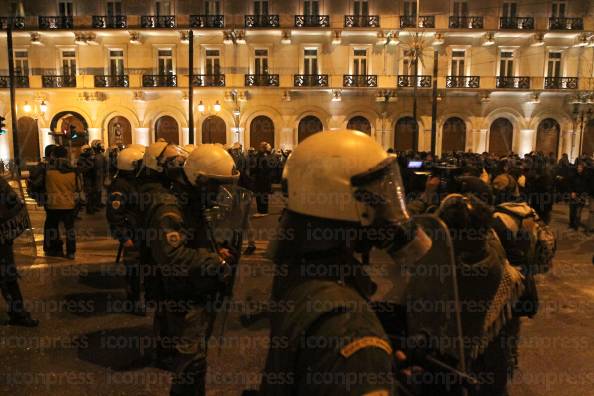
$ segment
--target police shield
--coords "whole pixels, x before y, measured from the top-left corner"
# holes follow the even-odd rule
[[[218,195],[215,209],[208,214],[208,219],[213,233],[213,237],[216,242],[217,246],[227,247],[232,249],[238,254],[240,254],[243,239],[243,235],[246,231],[249,212],[252,199],[252,194],[249,190],[236,186],[222,186]]]
[[[406,266],[409,276],[409,281],[406,287],[405,300],[407,311],[407,332],[409,336],[424,335],[427,343],[424,347],[455,358],[460,364],[459,369],[464,370],[464,355],[457,273],[453,247],[447,226],[438,217],[431,215],[422,215],[414,218],[417,224],[422,227],[433,243],[431,248],[425,256],[415,263]]]

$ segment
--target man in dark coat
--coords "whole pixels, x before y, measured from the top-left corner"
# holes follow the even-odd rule
[[[272,179],[271,154],[270,152],[271,148],[269,144],[265,142],[261,142],[255,158],[255,166],[252,170],[254,185],[253,191],[255,192],[257,205],[258,217],[268,215],[268,210],[269,196],[272,192]]]

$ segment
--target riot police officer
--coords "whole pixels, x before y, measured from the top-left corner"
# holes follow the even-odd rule
[[[90,145],[85,144],[81,148],[81,153],[77,161],[77,168],[82,177],[83,183],[83,190],[85,194],[86,206],[86,212],[89,214],[94,214],[97,210],[94,199],[96,181],[95,160],[95,154]]]
[[[264,395],[393,395],[396,391],[392,373],[395,352],[385,331],[368,302],[376,288],[358,257],[358,253],[367,254],[373,246],[387,250],[391,257],[413,262],[427,251],[431,243],[423,231],[412,222],[404,205],[404,193],[396,159],[364,133],[346,130],[318,133],[308,138],[297,147],[287,161],[284,172],[288,205],[280,221],[279,238],[270,248],[269,253],[276,266],[272,300],[291,308],[273,313],[271,325],[271,342],[260,392]]]
[[[0,178],[0,286],[1,292],[7,303],[9,320],[7,324],[12,325],[30,327],[37,327],[38,321],[32,318],[29,312],[25,309],[22,295],[18,282],[18,274],[16,269],[13,251],[13,240],[29,227],[29,220],[24,203],[16,194],[4,178]]]
[[[143,313],[141,294],[140,260],[136,232],[141,214],[137,210],[139,197],[138,193],[139,185],[136,176],[145,151],[135,148],[126,148],[119,153],[116,163],[117,173],[109,188],[106,215],[112,235],[120,244],[118,252],[118,260],[123,254],[127,284],[127,300],[133,304],[132,313]]]
[[[203,211],[213,206],[221,185],[236,182],[240,174],[235,169],[233,159],[220,145],[204,144],[197,147],[184,162],[183,173],[173,165],[181,162],[170,156],[164,161],[157,161],[174,180],[173,187],[174,195],[159,195],[150,211],[149,229],[154,231],[154,238],[150,242],[151,258],[159,271],[162,296],[155,318],[162,338],[170,336],[173,343],[174,375],[170,395],[205,395],[206,347],[216,314],[208,303],[216,299],[225,286],[225,275],[235,256],[229,250],[215,248],[209,239]]]
[[[95,174],[95,184],[93,188],[92,195],[93,207],[97,209],[101,209],[105,206],[102,202],[102,195],[104,186],[105,176],[107,172],[107,161],[104,154],[105,150],[102,140],[95,140],[91,143],[91,147],[94,152],[94,165],[93,163]]]

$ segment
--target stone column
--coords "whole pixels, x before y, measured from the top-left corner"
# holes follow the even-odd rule
[[[101,128],[88,128],[89,139],[89,143],[93,141],[94,140],[99,140],[103,141],[104,140],[102,135],[102,131]],[[107,141],[103,142],[104,146],[107,146]]]
[[[488,129],[473,129],[471,137],[472,141],[470,143],[471,150],[476,153],[481,153],[486,151],[487,145],[487,139]]]
[[[518,141],[517,149],[516,150],[520,156],[522,156],[534,150],[535,146],[536,130],[534,129],[522,129],[519,136]]]
[[[133,143],[148,146],[151,142],[149,134],[149,128],[148,128],[142,127],[144,128],[135,128],[134,131],[133,139]]]

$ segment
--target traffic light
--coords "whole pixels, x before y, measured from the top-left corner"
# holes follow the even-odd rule
[[[0,116],[0,135],[4,135],[8,132],[7,131],[5,123],[5,117]]]

